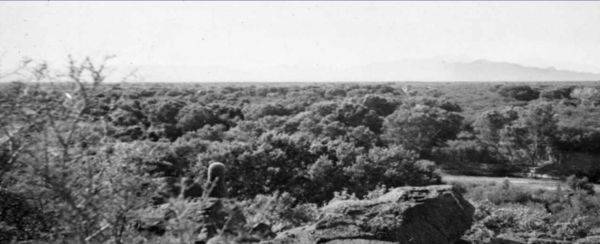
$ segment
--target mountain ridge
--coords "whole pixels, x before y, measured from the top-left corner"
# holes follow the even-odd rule
[[[374,81],[438,81],[442,82],[469,81],[479,82],[492,81],[509,81],[524,82],[547,81],[600,81],[600,73],[583,72],[559,69],[552,66],[542,68],[522,65],[517,63],[493,61],[485,59],[478,59],[467,61],[446,61],[442,59],[431,58],[433,59],[407,59],[385,62],[378,62],[346,68],[316,67],[297,67],[285,65],[249,70],[230,68],[222,66],[195,66],[191,65],[181,66],[173,65],[119,66],[116,70],[123,70],[137,68],[140,75],[150,82],[209,82],[228,81],[241,82],[264,81],[268,82],[303,81],[314,81],[318,82],[337,81],[359,82]]]

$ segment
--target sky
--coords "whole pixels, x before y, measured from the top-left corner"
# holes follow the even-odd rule
[[[251,70],[277,67],[338,69],[406,59],[426,59],[434,57],[460,61],[479,59],[518,63],[524,65],[600,73],[600,2],[542,2],[490,2],[486,1],[464,2],[283,2],[279,1],[257,2],[47,2],[0,2],[0,63],[5,67],[25,57],[47,61],[51,64],[64,64],[67,55],[99,57],[110,54],[118,56],[110,64],[118,66],[163,66],[222,67],[238,70]]]

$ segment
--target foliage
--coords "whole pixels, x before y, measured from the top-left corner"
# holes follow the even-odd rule
[[[245,115],[245,117],[251,120],[256,120],[263,117],[268,116],[281,116],[290,115],[290,111],[280,104],[265,103],[267,104],[256,104],[252,105],[245,109],[246,110]]]
[[[176,118],[177,122],[177,128],[178,128],[185,132],[191,131],[195,131],[207,125],[214,125],[220,122],[219,117],[210,109],[204,106],[195,104],[191,104],[181,108]]]
[[[198,154],[198,162],[196,172],[204,172],[209,162],[220,162],[226,165],[230,177],[237,180],[228,182],[229,191],[232,197],[248,198],[260,194],[265,194],[276,191],[285,192],[292,192],[295,196],[308,198],[306,186],[307,181],[301,171],[306,165],[311,163],[316,157],[309,152],[309,141],[300,136],[291,136],[272,132],[260,136],[258,140],[249,143],[233,142],[211,143],[205,152]]]
[[[463,111],[461,106],[447,99],[441,98],[422,96],[416,96],[408,98],[404,101],[405,107],[414,107],[418,105],[424,105],[441,109],[450,112],[454,112],[458,113]]]
[[[225,137],[225,134],[226,128],[224,125],[220,124],[213,125],[215,126],[206,125],[202,128],[192,132],[188,132],[181,137],[192,138],[196,138],[207,141],[223,141]]]
[[[115,125],[120,126],[131,126],[139,124],[142,121],[131,112],[123,109],[118,109],[113,111],[112,111],[109,116],[111,120]]]
[[[494,147],[491,147],[477,140],[451,140],[447,142],[447,146],[436,149],[432,154],[432,158],[447,170],[451,170],[454,172],[458,172],[461,174],[478,174],[472,171],[470,165],[477,166],[484,162],[487,164],[491,164],[502,165],[507,163]],[[487,174],[493,174],[498,172],[490,171],[488,169]]]
[[[570,96],[579,100],[582,105],[591,105],[596,106],[596,105],[600,104],[600,92],[597,88],[591,87],[575,87],[571,92]]]
[[[94,128],[102,128],[102,121],[95,121],[86,115],[89,94],[93,94],[97,86],[104,78],[103,74],[104,64],[96,65],[89,59],[78,61],[71,58],[66,75],[53,76],[43,65],[36,70],[35,76],[38,81],[45,79],[68,79],[73,86],[66,84],[57,84],[57,89],[64,89],[61,97],[55,96],[53,102],[37,103],[37,99],[44,99],[45,92],[32,91],[17,98],[16,106],[30,115],[12,117],[13,126],[17,124],[34,130],[27,131],[27,143],[18,148],[8,147],[10,154],[14,155],[11,170],[4,176],[3,187],[10,189],[17,189],[40,200],[34,202],[33,208],[43,209],[43,214],[50,216],[53,223],[50,238],[61,238],[67,236],[82,243],[91,238],[101,238],[100,232],[110,228],[103,236],[112,238],[119,244],[127,232],[126,228],[134,210],[146,204],[148,192],[152,190],[152,185],[148,176],[133,164],[127,164],[123,159],[128,152],[109,150],[102,150],[103,145],[111,144],[104,130]],[[11,144],[21,141],[18,130],[7,134]]]
[[[317,220],[318,214],[317,205],[308,203],[302,204],[297,204],[298,200],[286,192],[282,193],[276,192],[270,195],[257,195],[252,199],[246,200],[241,203],[243,207],[245,215],[247,218],[250,225],[261,223],[270,225],[276,230],[283,230],[301,226],[307,224],[313,223]]]
[[[384,123],[384,137],[388,142],[400,144],[406,148],[420,152],[421,154],[428,155],[433,147],[443,146],[446,141],[456,138],[462,123],[462,117],[456,113],[434,107],[419,104],[413,107],[403,106],[387,117]]]
[[[364,126],[368,128],[373,132],[378,134],[382,132],[381,131],[383,120],[376,112],[363,105],[355,103],[348,101],[339,104],[332,114],[325,116],[324,120],[328,122],[332,122],[337,121],[347,126],[351,127]]]
[[[382,143],[378,135],[373,132],[364,126],[359,126],[354,128],[350,131],[346,132],[346,138],[357,147],[363,147],[367,149],[377,146],[381,146]]]
[[[44,210],[33,204],[28,201],[28,197],[26,197],[21,194],[6,190],[0,189],[0,242],[7,243],[16,240],[23,240],[40,238],[51,232],[54,222],[52,216],[46,215],[44,214]]]
[[[374,111],[380,116],[385,117],[393,113],[399,105],[399,102],[391,100],[387,98],[377,95],[368,95],[363,98],[362,104],[368,108]]]
[[[529,101],[534,100],[539,98],[540,92],[533,89],[530,86],[526,85],[512,85],[510,86],[504,86],[499,89],[498,92],[501,96],[508,98],[514,99],[520,101]]]
[[[573,90],[576,87],[572,86],[566,86],[562,87],[559,87],[545,90],[541,91],[540,96],[543,99],[549,101],[553,100],[570,99],[571,97],[570,95]]]
[[[524,108],[506,108],[502,110],[491,110],[480,115],[473,124],[474,129],[479,139],[489,147],[493,147],[496,151],[513,163],[526,163],[535,165],[552,156],[551,153],[556,133],[558,127],[553,104],[545,102],[546,103],[533,103]]]
[[[478,116],[476,120],[473,124],[473,127],[478,136],[480,140],[488,145],[495,146],[499,144],[501,140],[501,131],[507,126],[519,118],[519,111],[514,108],[506,108],[502,110],[493,110],[487,111]]]
[[[566,179],[566,184],[571,190],[576,191],[583,191],[590,195],[591,195],[595,194],[594,185],[588,182],[588,177],[578,178],[574,175],[572,175]]]
[[[596,163],[598,134],[596,130],[600,109],[594,107],[595,89],[588,84],[531,84],[525,87],[499,84],[475,85],[465,83],[273,84],[193,84],[127,83],[103,84],[107,67],[90,59],[78,60],[70,58],[65,70],[51,68],[45,63],[25,62],[19,81],[0,84],[0,191],[18,204],[0,204],[2,208],[19,205],[23,208],[2,212],[1,232],[19,240],[38,239],[66,243],[131,243],[142,238],[128,226],[139,209],[153,203],[157,195],[175,211],[183,212],[190,203],[184,199],[169,199],[185,187],[183,197],[192,196],[187,186],[204,182],[209,163],[217,161],[227,165],[229,176],[226,185],[232,196],[247,204],[247,214],[257,221],[265,221],[284,229],[315,221],[316,205],[346,198],[374,198],[397,186],[440,184],[441,178],[437,165],[466,169],[471,166],[483,168],[491,163],[501,168],[520,163],[547,164],[549,170],[564,166],[564,171],[596,181],[600,176]],[[546,230],[558,236],[579,235],[597,224],[592,220],[599,215],[600,202],[587,181],[569,177],[567,191],[535,193],[510,184],[464,188],[470,199],[490,199],[488,210],[474,227],[481,236],[494,232]],[[151,240],[147,243],[172,243],[194,238],[192,228],[183,220],[174,219],[171,225],[177,235]],[[541,97],[548,102],[527,102],[535,98],[536,90],[542,90]],[[535,219],[549,221],[543,228]],[[552,213],[548,220],[544,213]]]
[[[177,124],[177,117],[181,109],[186,106],[185,102],[180,101],[176,100],[165,100],[167,101],[162,101],[156,104],[152,108],[148,108],[152,111],[148,111],[150,120],[154,124],[160,123],[173,124]]]
[[[593,235],[593,229],[597,228],[600,224],[597,219],[600,214],[600,198],[594,194],[577,188],[565,190],[559,184],[555,190],[539,189],[533,190],[522,187],[516,187],[506,180],[499,185],[489,184],[485,185],[477,184],[454,183],[462,190],[465,197],[472,202],[476,209],[474,216],[475,225],[465,234],[465,239],[479,242],[502,233],[522,233],[532,237],[544,236],[551,239],[572,240]],[[569,180],[565,185],[572,185],[575,180]]]
[[[495,233],[520,232],[531,232],[535,231],[544,232],[548,232],[550,227],[550,215],[542,210],[534,209],[521,205],[510,204],[500,207],[492,207],[492,211],[485,217],[481,221],[486,228],[495,232]]]
[[[533,196],[525,188],[511,185],[508,180],[504,180],[502,184],[486,187],[474,187],[468,190],[467,197],[475,200],[480,201],[485,199],[489,201],[494,204],[498,205],[506,203],[515,203],[524,204],[531,200]]]
[[[416,161],[416,154],[406,150],[399,146],[384,148],[374,147],[367,151],[362,148],[356,148],[354,144],[338,140],[325,140],[321,142],[311,143],[310,138],[299,134],[289,135],[272,132],[268,132],[260,137],[257,141],[249,143],[230,143],[226,142],[211,144],[206,152],[199,154],[198,158],[199,162],[210,162],[215,161],[224,163],[227,167],[232,178],[238,179],[234,182],[228,182],[229,191],[234,197],[246,198],[259,194],[265,194],[276,191],[288,192],[294,197],[304,202],[322,203],[333,196],[333,192],[338,191],[345,187],[356,194],[362,195],[382,184],[389,186],[440,184],[440,177],[433,162],[421,161]],[[198,166],[198,172],[202,172],[207,167],[202,164]]]
[[[501,130],[502,144],[510,149],[512,160],[519,160],[523,159],[531,164],[537,164],[548,157],[548,152],[551,148],[553,137],[557,129],[557,121],[552,103],[531,104],[527,110],[521,110],[518,120]]]
[[[555,140],[553,142],[553,146],[559,150],[563,151],[572,152],[593,153],[600,152],[600,131],[593,129],[580,128],[566,127],[559,127],[556,132]]]

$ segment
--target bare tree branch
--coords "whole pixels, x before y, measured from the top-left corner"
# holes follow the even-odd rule
[[[26,59],[22,60],[18,67],[17,67],[11,71],[8,71],[10,72],[4,74],[0,73],[0,80],[13,75],[19,75],[21,71],[25,70],[29,65],[31,62],[32,64],[32,60],[28,58],[24,58]]]

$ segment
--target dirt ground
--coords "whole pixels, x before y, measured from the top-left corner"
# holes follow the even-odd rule
[[[565,187],[564,182],[559,180],[547,179],[534,179],[526,178],[504,177],[470,176],[448,175],[446,174],[442,176],[443,181],[447,183],[457,182],[466,183],[493,183],[500,184],[503,180],[508,179],[510,183],[514,185],[526,187],[532,189],[541,189],[552,190],[556,189],[556,185],[560,185],[564,188]],[[600,185],[596,184],[595,189],[596,192],[600,192]]]

